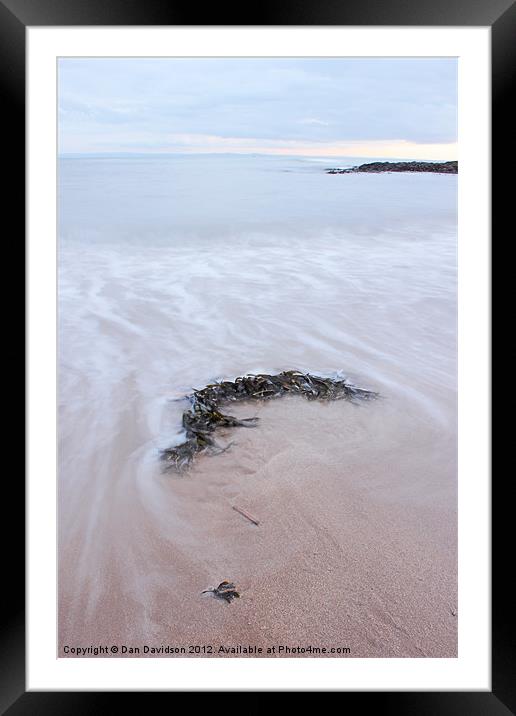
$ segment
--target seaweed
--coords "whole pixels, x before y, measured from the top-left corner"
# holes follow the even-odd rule
[[[233,583],[226,580],[224,580],[216,587],[210,587],[202,591],[201,594],[210,593],[215,597],[223,599],[229,603],[236,598],[240,598],[240,595]]]
[[[183,413],[182,424],[186,434],[186,439],[183,443],[166,449],[161,452],[161,458],[165,463],[165,469],[182,472],[189,467],[195,456],[202,453],[219,454],[227,450],[231,446],[219,447],[213,437],[213,433],[220,428],[235,427],[254,427],[258,421],[257,417],[239,419],[221,412],[220,407],[226,403],[274,399],[288,394],[299,395],[309,400],[331,401],[344,399],[352,402],[373,399],[379,395],[375,392],[355,387],[344,379],[322,377],[294,370],[289,370],[276,375],[262,374],[250,374],[238,377],[233,381],[222,381],[210,384],[186,397],[190,403],[190,407]]]

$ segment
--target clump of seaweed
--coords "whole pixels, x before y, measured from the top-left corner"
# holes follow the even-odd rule
[[[220,599],[224,599],[227,603],[231,603],[232,600],[236,598],[240,598],[240,595],[233,583],[226,580],[224,580],[216,587],[210,587],[202,591],[201,594],[210,593],[215,597]]]
[[[186,440],[182,443],[162,451],[161,458],[166,464],[166,469],[171,469],[181,472],[187,468],[197,454],[204,453],[219,454],[229,448],[218,446],[212,436],[217,429],[228,427],[254,427],[258,421],[258,417],[239,419],[221,412],[219,407],[230,402],[257,400],[267,400],[290,394],[302,396],[309,400],[330,401],[344,399],[354,402],[376,398],[378,393],[353,386],[345,379],[323,377],[292,370],[273,375],[264,374],[239,376],[233,381],[222,381],[211,384],[200,390],[194,390],[193,394],[186,396],[190,402],[190,408],[183,413],[182,424],[186,434]]]

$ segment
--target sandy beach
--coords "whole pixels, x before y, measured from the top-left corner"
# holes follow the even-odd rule
[[[167,225],[165,200],[144,199],[144,176],[153,178],[152,197],[172,181],[161,166],[137,164],[127,183],[110,202],[128,207],[124,225],[104,204],[105,181],[120,188],[120,167],[115,163],[79,164],[62,167],[59,266],[59,656],[75,656],[69,649],[116,645],[141,650],[115,656],[246,656],[241,653],[219,652],[219,647],[313,647],[344,650],[323,655],[339,657],[453,657],[457,655],[456,271],[455,176],[326,176],[319,166],[289,172],[267,163],[267,193],[256,191],[254,168],[245,166],[234,224],[223,230],[217,212],[216,175],[209,179],[212,227],[182,241],[186,210]],[[158,450],[181,440],[182,396],[214,380],[260,371],[276,372],[287,369],[346,374],[354,384],[380,392],[380,399],[355,406],[343,401],[321,404],[290,396],[262,403],[231,405],[228,412],[239,417],[259,416],[258,427],[229,429],[219,440],[232,446],[220,456],[199,456],[187,474],[162,473]],[[200,592],[224,579],[234,581],[242,597],[229,604]],[[286,205],[273,182],[308,200]],[[144,653],[144,646],[185,648],[188,653]],[[258,527],[231,508],[236,504],[259,519]],[[147,235],[141,236],[146,217],[152,217]],[[188,654],[189,646],[210,648]],[[165,227],[158,236],[151,221]],[[374,196],[374,210],[364,210]]]
[[[95,528],[95,546],[90,547],[81,592],[63,590],[60,645],[124,644],[130,647],[210,645],[215,649],[245,645],[262,646],[347,647],[352,657],[455,657],[457,636],[455,494],[449,475],[454,463],[454,441],[427,432],[416,416],[405,413],[403,424],[395,423],[397,408],[384,402],[357,407],[342,403],[327,405],[303,402],[301,398],[287,398],[252,409],[261,419],[260,429],[239,430],[233,450],[218,457],[202,458],[187,477],[158,476],[159,503],[148,506],[138,485],[127,484],[127,470],[102,495],[106,519]],[[198,593],[225,578],[236,580],[242,598],[230,604]],[[77,571],[81,525],[75,521],[76,549],[67,548],[61,567],[63,576]],[[259,519],[258,527],[230,508],[237,504]],[[249,414],[242,405],[233,413]],[[93,562],[99,568],[92,574],[89,568]]]

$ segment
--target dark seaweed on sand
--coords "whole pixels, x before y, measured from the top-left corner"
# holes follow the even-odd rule
[[[217,429],[228,427],[254,427],[258,421],[258,417],[239,419],[221,412],[219,408],[224,404],[237,401],[266,400],[289,394],[302,396],[309,400],[317,400],[330,401],[344,399],[352,402],[377,398],[377,393],[355,387],[343,379],[321,377],[292,370],[273,375],[261,374],[238,377],[233,381],[223,381],[211,384],[200,390],[196,390],[188,397],[191,406],[183,413],[182,422],[186,434],[185,442],[162,451],[161,458],[166,464],[166,469],[172,469],[181,472],[188,467],[197,454],[204,453],[219,454],[227,449],[217,445],[212,436]]]
[[[226,580],[224,580],[216,587],[210,587],[207,589],[202,591],[201,594],[210,593],[219,599],[223,599],[230,604],[232,600],[236,598],[240,598],[240,595],[233,583]]]

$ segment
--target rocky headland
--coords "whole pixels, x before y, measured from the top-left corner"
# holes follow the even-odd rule
[[[340,169],[336,168],[327,169],[325,173],[332,174],[361,173],[403,172],[425,172],[454,174],[458,173],[458,161],[438,162],[429,162],[413,161],[411,162],[378,162],[368,163],[349,168]]]

